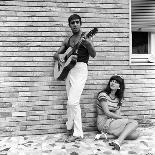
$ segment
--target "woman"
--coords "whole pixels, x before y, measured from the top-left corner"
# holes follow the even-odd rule
[[[138,138],[138,132],[136,132],[136,130],[138,126],[138,124],[136,120],[132,120],[120,115],[120,111],[122,104],[125,86],[124,81],[124,79],[117,75],[115,75],[111,77],[106,88],[100,92],[98,94],[97,101],[98,99],[97,106],[97,115],[98,113],[97,120],[97,126],[99,131],[103,133],[106,133],[110,135],[113,137],[117,138],[117,139],[109,143],[110,146],[113,146],[113,149],[119,151],[120,149],[120,147],[124,139],[134,139]],[[106,134],[105,137],[106,139]]]

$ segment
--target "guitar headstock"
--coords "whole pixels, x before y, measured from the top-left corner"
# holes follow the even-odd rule
[[[98,28],[93,28],[90,32],[85,35],[81,37],[80,41],[72,48],[77,49],[78,49],[84,38],[84,40],[87,38],[91,37],[97,33],[98,32]]]
[[[98,31],[98,27],[97,29],[96,27],[92,29],[86,36],[87,38],[91,37],[97,33]]]

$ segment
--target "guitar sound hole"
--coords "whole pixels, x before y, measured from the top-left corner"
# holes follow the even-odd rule
[[[59,62],[58,67],[59,72],[60,70],[61,65],[62,66]]]

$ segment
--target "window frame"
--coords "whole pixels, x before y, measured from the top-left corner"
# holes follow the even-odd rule
[[[148,41],[148,52],[149,50],[148,54],[132,54],[132,28],[131,23],[132,25],[131,18],[132,18],[131,13],[132,9],[131,4],[131,0],[129,0],[129,65],[155,65],[155,60],[154,62],[150,61],[150,57],[153,55],[154,57],[155,53],[155,44],[152,43],[155,42],[155,32],[149,32]]]

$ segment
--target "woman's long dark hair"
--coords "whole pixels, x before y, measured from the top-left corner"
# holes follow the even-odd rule
[[[122,100],[124,97],[124,90],[125,88],[124,79],[117,75],[115,75],[111,77],[106,88],[101,91],[101,92],[105,92],[108,96],[111,92],[110,83],[112,80],[116,80],[120,85],[120,89],[117,89],[115,96],[116,94],[116,96],[119,100],[118,106],[122,106]]]

